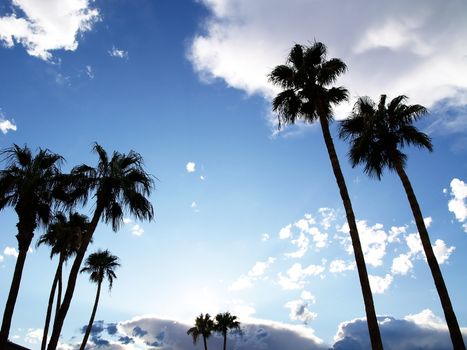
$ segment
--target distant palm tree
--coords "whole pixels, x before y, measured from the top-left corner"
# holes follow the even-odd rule
[[[118,257],[114,256],[107,250],[103,251],[98,249],[98,251],[89,255],[85,262],[84,266],[81,270],[81,272],[86,272],[90,274],[90,281],[97,283],[97,290],[94,304],[89,323],[86,330],[80,349],[80,350],[84,350],[88,340],[97,310],[102,283],[106,277],[109,283],[109,292],[113,285],[113,280],[116,278],[115,269],[121,265],[118,262]]]
[[[237,319],[237,316],[232,315],[228,312],[220,313],[215,316],[214,330],[222,334],[223,338],[223,350],[226,350],[227,338],[227,333],[231,330],[236,330],[240,331],[240,323]]]
[[[195,319],[195,326],[191,328],[187,331],[187,334],[192,336],[193,342],[196,345],[198,338],[202,335],[205,350],[208,350],[207,344],[207,340],[211,335],[214,329],[214,322],[211,317],[207,312],[204,316],[202,313]]]
[[[283,124],[293,124],[298,120],[302,120],[307,123],[313,123],[319,121],[334,174],[344,206],[346,214],[364,301],[369,333],[373,350],[379,350],[383,348],[368,276],[354,213],[350,199],[329,128],[329,124],[332,119],[332,106],[348,99],[348,92],[345,88],[330,86],[335,82],[339,75],[346,71],[346,65],[338,58],[326,59],[326,46],[320,42],[314,42],[310,47],[297,44],[291,49],[286,64],[275,67],[269,76],[269,80],[283,89],[273,100],[273,111],[278,112],[279,128]]]
[[[361,97],[356,103],[350,118],[341,122],[340,136],[350,141],[349,157],[352,165],[363,164],[365,172],[370,176],[374,176],[380,179],[384,168],[395,171],[398,175],[405,190],[416,224],[427,260],[441,301],[454,349],[465,349],[464,342],[439,265],[436,259],[417,199],[405,170],[407,155],[401,151],[406,146],[412,145],[432,151],[432,144],[429,136],[418,129],[412,124],[427,114],[427,110],[421,105],[406,105],[407,96],[399,96],[393,99],[386,105],[386,95],[381,95],[378,105],[367,97]]]
[[[0,332],[0,349],[5,348],[8,338],[15,305],[21,282],[22,273],[28,250],[34,235],[34,232],[38,225],[47,225],[51,216],[51,208],[54,204],[56,189],[61,177],[60,172],[60,165],[63,159],[60,155],[53,153],[46,149],[39,149],[35,157],[27,146],[21,148],[15,144],[1,152],[7,167],[0,171],[0,210],[8,206],[13,206],[18,216],[17,230],[18,255],[11,285],[3,316]]]
[[[64,263],[72,256],[76,253],[81,243],[82,236],[86,231],[89,224],[86,216],[75,213],[71,213],[68,220],[61,211],[55,215],[53,222],[49,225],[46,233],[41,236],[37,242],[37,248],[41,245],[48,245],[51,249],[50,258],[52,259],[54,255],[58,255],[59,259],[49,298],[43,335],[42,339],[41,350],[46,350],[48,332],[49,328],[55,294],[58,286],[56,302],[56,315],[60,307],[62,294],[62,268]]]
[[[110,159],[107,153],[99,144],[95,143],[93,149],[99,158],[96,168],[85,165],[81,165],[73,169],[71,173],[71,184],[72,190],[69,196],[86,204],[91,193],[95,199],[95,209],[88,229],[77,253],[70,271],[67,287],[62,304],[55,319],[54,325],[47,350],[56,350],[61,330],[72,299],[80,266],[98,223],[102,220],[107,223],[111,223],[115,232],[123,222],[125,211],[139,219],[153,220],[154,215],[152,205],[148,198],[153,188],[153,178],[144,169],[141,155],[131,150],[127,155],[115,151]]]

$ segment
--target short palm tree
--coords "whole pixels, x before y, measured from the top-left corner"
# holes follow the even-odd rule
[[[89,255],[85,262],[84,266],[81,270],[81,272],[86,272],[90,274],[90,281],[97,284],[97,290],[94,304],[90,319],[84,335],[80,350],[84,350],[86,345],[92,328],[98,305],[102,283],[106,277],[109,283],[109,292],[113,285],[113,280],[116,278],[115,269],[120,266],[117,257],[113,255],[107,250],[103,251],[98,249],[98,251]]]
[[[450,333],[451,339],[455,349],[465,349],[464,342],[439,265],[436,259],[424,221],[420,207],[411,184],[405,170],[407,155],[401,151],[406,146],[412,145],[432,151],[432,144],[429,136],[417,129],[413,124],[428,113],[422,105],[406,105],[407,96],[399,96],[386,103],[386,95],[381,95],[378,105],[367,97],[362,97],[357,101],[349,118],[341,122],[340,136],[350,141],[349,157],[352,165],[363,164],[365,173],[380,179],[385,168],[394,171],[398,174],[406,193],[416,224],[429,267],[431,271],[441,302]]]
[[[54,325],[47,350],[56,350],[61,330],[72,299],[80,266],[98,223],[102,220],[106,223],[111,223],[113,230],[117,231],[122,222],[126,211],[138,219],[152,220],[154,216],[152,205],[148,198],[153,188],[154,180],[144,169],[141,155],[131,150],[127,155],[115,151],[110,158],[106,152],[99,144],[95,143],[93,149],[99,158],[97,166],[94,168],[87,165],[81,165],[74,168],[71,173],[71,189],[70,198],[86,203],[91,193],[95,199],[95,209],[87,231],[84,236],[71,268],[65,293],[61,306],[55,319]]]
[[[355,257],[365,308],[372,349],[379,350],[383,348],[368,276],[354,213],[350,199],[329,128],[329,124],[332,120],[332,106],[344,101],[348,98],[348,92],[345,88],[330,86],[335,82],[339,75],[346,71],[346,65],[338,58],[326,59],[327,50],[325,45],[319,42],[314,42],[310,47],[297,44],[290,51],[286,64],[275,67],[269,76],[269,81],[283,89],[273,100],[273,110],[278,113],[279,127],[283,124],[294,124],[298,119],[308,123],[319,121],[334,174],[341,196],[345,210]]]
[[[63,159],[60,155],[53,153],[46,149],[39,149],[35,157],[27,146],[21,147],[14,145],[0,152],[6,163],[6,168],[0,171],[0,210],[8,206],[14,207],[18,217],[17,229],[18,255],[11,285],[6,304],[0,331],[0,348],[5,348],[9,333],[26,257],[37,226],[42,225],[46,226],[51,216],[51,209],[55,201],[56,189],[61,178],[60,165]]]
[[[230,330],[235,330],[240,331],[240,322],[237,320],[237,316],[232,315],[228,312],[220,313],[215,316],[214,325],[214,330],[222,334],[223,338],[223,350],[226,350],[227,340],[227,335]]]
[[[207,340],[211,335],[214,329],[214,322],[211,317],[207,312],[204,316],[202,313],[195,319],[195,326],[191,328],[187,331],[187,334],[192,336],[193,342],[196,346],[197,341],[200,336],[203,338],[204,348],[206,350],[208,350]]]
[[[45,350],[52,311],[55,294],[57,294],[56,303],[56,315],[60,307],[62,292],[62,272],[63,264],[76,253],[81,243],[81,238],[86,231],[89,223],[86,216],[75,213],[71,213],[68,219],[62,212],[58,212],[48,227],[47,231],[41,236],[37,242],[37,246],[45,245],[49,246],[51,250],[50,255],[51,260],[57,254],[59,259],[50,294],[48,304],[41,347],[41,350]]]

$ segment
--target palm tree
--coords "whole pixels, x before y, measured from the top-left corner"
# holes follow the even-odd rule
[[[98,249],[98,251],[89,255],[85,262],[84,266],[80,272],[86,272],[90,274],[90,281],[97,283],[97,290],[94,304],[89,323],[86,330],[80,349],[80,350],[84,350],[92,328],[98,305],[102,283],[106,277],[109,283],[109,292],[113,285],[113,280],[116,278],[115,269],[121,265],[118,262],[118,257],[114,256],[107,250],[103,251]]]
[[[236,330],[240,331],[240,322],[238,321],[236,316],[232,315],[228,312],[220,313],[215,316],[214,330],[222,334],[223,338],[223,350],[226,350],[227,338],[227,333],[231,330]]]
[[[207,344],[207,340],[211,335],[214,328],[214,322],[211,317],[207,312],[204,316],[202,313],[195,319],[195,326],[191,328],[187,331],[187,334],[192,336],[193,342],[195,346],[200,335],[202,336],[205,350],[208,350]]]
[[[0,331],[0,348],[5,348],[8,338],[13,314],[22,276],[23,269],[29,247],[34,236],[34,232],[38,225],[47,225],[51,216],[51,208],[54,204],[57,185],[60,180],[60,165],[63,159],[60,155],[53,153],[46,149],[39,149],[35,157],[27,146],[21,148],[15,144],[11,147],[6,149],[1,152],[7,167],[0,171],[0,210],[8,206],[14,207],[18,217],[17,229],[18,255],[11,285],[6,304]]]
[[[407,155],[401,151],[406,146],[413,145],[419,148],[425,148],[431,152],[433,147],[429,136],[417,129],[412,123],[427,115],[427,111],[422,105],[406,105],[407,96],[399,96],[393,99],[386,105],[386,95],[381,95],[378,106],[369,97],[362,97],[357,101],[349,118],[341,123],[340,137],[349,140],[351,145],[349,155],[352,165],[364,164],[364,171],[370,176],[376,177],[380,180],[385,167],[397,173],[405,190],[415,220],[427,261],[433,277],[435,285],[439,295],[449,330],[454,349],[465,349],[464,342],[439,265],[436,259],[424,221],[421,210],[410,181],[405,171]]]
[[[326,46],[320,42],[314,42],[310,47],[297,44],[290,51],[286,64],[275,67],[269,76],[269,80],[283,89],[273,100],[273,110],[278,113],[279,127],[283,124],[293,124],[299,119],[309,124],[319,120],[334,174],[344,206],[346,214],[364,301],[367,320],[371,343],[374,350],[379,350],[383,348],[367,271],[356,222],[350,199],[329,128],[329,124],[332,120],[332,106],[348,99],[348,91],[342,87],[331,87],[341,73],[346,72],[346,65],[338,58],[326,59]]]
[[[96,169],[84,164],[73,168],[71,174],[71,190],[70,197],[85,204],[92,193],[95,200],[95,209],[87,231],[84,235],[81,243],[71,268],[63,301],[55,319],[54,325],[47,350],[56,350],[61,330],[72,299],[80,266],[98,223],[102,220],[106,223],[111,223],[113,230],[117,231],[123,221],[125,211],[139,219],[153,220],[154,215],[152,205],[148,199],[154,184],[153,177],[144,171],[142,156],[134,151],[124,154],[114,151],[110,160],[107,153],[99,144],[95,143],[92,150],[98,155],[99,159]]]
[[[82,236],[87,229],[89,223],[86,216],[75,213],[71,213],[68,220],[61,211],[55,215],[53,222],[48,227],[47,232],[40,237],[37,243],[37,248],[41,245],[48,245],[51,249],[50,258],[52,259],[54,255],[58,255],[59,259],[49,298],[41,346],[41,350],[45,350],[52,311],[55,294],[58,286],[55,315],[60,308],[62,292],[62,268],[64,263],[72,256],[76,253],[80,245]]]

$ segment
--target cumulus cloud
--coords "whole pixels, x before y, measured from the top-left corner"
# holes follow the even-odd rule
[[[3,134],[6,134],[10,131],[15,131],[17,130],[17,126],[11,121],[7,119],[4,119],[2,114],[0,112],[0,129]]]
[[[189,173],[195,172],[196,168],[196,164],[195,163],[190,161],[186,165],[186,171]]]
[[[383,294],[390,286],[393,280],[393,276],[387,273],[385,277],[370,275],[368,275],[371,289],[374,294]]]
[[[25,342],[32,345],[35,344],[40,344],[40,343],[42,340],[43,333],[43,329],[34,329],[30,328],[30,330],[29,328],[25,337]]]
[[[400,254],[398,257],[394,258],[392,264],[391,271],[393,274],[397,274],[406,275],[413,267],[410,254]]]
[[[443,240],[437,239],[433,248],[434,253],[439,264],[442,264],[447,261],[452,253],[455,249],[456,248],[452,246],[450,247],[449,248]]]
[[[270,99],[277,91],[268,83],[267,76],[274,66],[284,63],[286,55],[294,43],[307,44],[315,38],[329,45],[330,57],[340,57],[348,64],[349,70],[339,82],[350,88],[352,96],[371,95],[374,99],[383,91],[392,97],[402,94],[411,96],[411,101],[431,107],[438,101],[448,98],[451,105],[464,105],[467,101],[467,81],[461,77],[467,76],[466,51],[462,41],[467,35],[467,25],[463,14],[467,12],[467,3],[459,1],[447,7],[444,2],[436,0],[407,2],[401,0],[393,1],[386,0],[377,4],[363,0],[346,4],[336,0],[300,1],[258,0],[253,2],[238,0],[200,0],[211,10],[202,32],[194,37],[187,56],[202,79],[223,79],[228,85],[245,91],[250,94],[259,93]],[[341,111],[346,112],[350,110],[352,99],[348,105],[342,107]]]
[[[143,235],[144,231],[144,230],[140,225],[136,224],[132,226],[131,231],[132,235],[139,236]]]
[[[240,276],[236,281],[232,283],[229,287],[230,290],[241,290],[250,288],[253,286],[253,282],[255,281],[265,274],[266,270],[274,263],[276,259],[270,256],[266,261],[260,261],[256,262],[249,272],[245,275]]]
[[[347,271],[354,270],[356,266],[354,262],[347,262],[347,264],[344,260],[338,259],[331,261],[329,268],[330,273],[339,273]]]
[[[111,50],[108,51],[109,55],[112,57],[128,60],[129,56],[128,51],[116,48],[114,45]]]
[[[448,203],[448,207],[449,211],[453,213],[455,217],[460,223],[464,223],[463,226],[465,232],[467,232],[467,223],[465,223],[467,219],[467,184],[463,181],[457,178],[453,178],[450,184],[451,190],[451,198]]]
[[[382,316],[378,317],[381,334],[385,349],[392,350],[411,350],[415,349],[426,350],[448,350],[452,349],[452,345],[446,324],[439,318],[435,316],[431,310],[427,309],[418,314],[406,316],[404,319],[399,319],[389,316]],[[367,324],[365,319],[356,319],[340,324],[335,339],[335,343],[332,349],[337,350],[365,350],[371,348],[368,332]],[[467,333],[467,329],[462,328],[462,332],[466,337]]]
[[[305,278],[312,276],[318,276],[322,274],[325,269],[323,265],[314,265],[312,264],[306,267],[302,267],[301,263],[294,263],[287,271],[285,275],[281,273],[278,274],[278,283],[283,289],[288,290],[300,289],[304,288],[306,283]]]
[[[17,252],[16,248],[7,246],[4,250],[3,253],[5,256],[12,256],[16,258],[18,257],[18,250]]]
[[[300,321],[306,324],[310,321],[314,320],[318,316],[317,313],[311,311],[310,308],[311,304],[313,304],[315,300],[313,296],[309,295],[305,295],[306,299],[304,298],[299,299],[290,301],[285,304],[284,307],[290,309],[289,315],[290,319],[294,321]]]
[[[77,37],[81,34],[92,29],[92,26],[100,19],[98,10],[91,7],[89,0],[52,0],[48,1],[26,0],[15,0],[12,2],[13,8],[13,12],[0,18],[0,40],[5,46],[10,47],[19,44],[25,47],[28,54],[44,60],[51,60],[52,56],[51,51],[61,49],[71,51],[75,51],[78,46]]]
[[[421,240],[418,233],[412,233],[407,236],[406,239],[407,246],[409,247],[409,252],[408,254],[411,259],[421,256],[426,259]],[[448,247],[444,241],[440,239],[437,239],[432,247],[435,254],[437,260],[440,265],[446,262],[454,251],[456,247],[452,246]]]
[[[193,325],[191,324],[149,315],[135,318],[117,324],[118,333],[108,334],[108,328],[104,327],[102,331],[92,336],[87,348],[92,349],[115,350],[126,349],[130,350],[139,349],[155,348],[163,350],[193,350],[192,338],[185,333]],[[249,319],[248,321],[240,320],[242,324],[242,335],[230,334],[228,341],[229,347],[240,350],[254,350],[259,349],[281,350],[287,348],[292,348],[296,350],[323,350],[327,349],[322,340],[315,335],[313,329],[300,325],[293,325],[264,320]],[[210,348],[222,348],[223,338],[219,335],[215,334],[208,340]],[[203,345],[198,343],[197,348]]]

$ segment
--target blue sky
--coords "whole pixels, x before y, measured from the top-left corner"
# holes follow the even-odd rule
[[[157,219],[151,223],[128,220],[117,234],[101,223],[90,251],[107,248],[122,260],[111,294],[103,292],[96,320],[102,320],[91,344],[119,350],[127,338],[126,349],[144,349],[151,343],[161,348],[192,349],[185,329],[200,312],[215,313],[228,310],[238,315],[248,329],[243,340],[235,340],[237,349],[279,348],[277,338],[290,337],[297,348],[345,348],[344,337],[362,343],[363,303],[347,235],[342,205],[319,127],[300,125],[278,131],[269,103],[277,90],[267,82],[267,75],[275,65],[282,64],[292,44],[321,40],[328,46],[330,57],[338,57],[348,64],[348,72],[338,81],[350,90],[351,100],[335,109],[337,119],[345,118],[357,96],[409,95],[409,102],[426,105],[431,114],[417,126],[433,137],[434,153],[410,149],[407,171],[415,188],[461,326],[467,327],[466,276],[467,182],[467,52],[465,48],[467,3],[460,1],[383,1],[376,4],[366,0],[357,0],[343,4],[337,1],[215,0],[183,1],[0,0],[0,148],[15,144],[47,148],[66,157],[64,172],[81,163],[95,164],[96,157],[90,152],[93,141],[101,144],[108,152],[136,150],[144,157],[146,169],[158,179],[152,197]],[[408,349],[423,336],[425,349],[449,348],[442,312],[417,236],[417,232],[403,189],[396,175],[388,172],[380,182],[367,178],[359,168],[352,169],[346,159],[347,145],[337,139],[335,124],[332,131],[359,225],[376,305],[389,348]],[[27,260],[10,336],[19,343],[37,350],[55,264],[49,260],[47,249],[33,249]],[[68,349],[81,340],[80,328],[88,322],[96,287],[81,275],[63,333],[62,347]],[[0,303],[5,303],[15,261],[15,214],[11,208],[0,213]],[[90,216],[92,206],[78,210]]]

